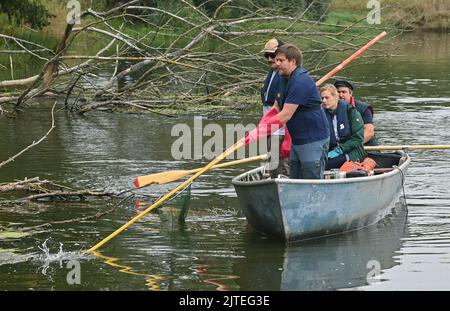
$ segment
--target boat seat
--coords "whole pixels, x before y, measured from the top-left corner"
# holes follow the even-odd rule
[[[404,154],[405,153],[397,151],[395,152],[385,152],[369,151],[368,153],[367,151],[367,156],[375,161],[377,164],[375,168],[391,168],[394,166],[398,166],[400,165],[400,161]]]

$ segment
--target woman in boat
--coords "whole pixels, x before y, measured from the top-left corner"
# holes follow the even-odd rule
[[[339,95],[337,89],[332,84],[328,84],[320,89],[322,105],[325,110],[330,129],[330,142],[328,156],[328,163],[325,169],[340,168],[343,163],[348,160],[353,161],[362,162],[365,156],[363,144],[364,136],[364,124],[360,113],[355,108],[348,104],[343,100],[339,99]]]

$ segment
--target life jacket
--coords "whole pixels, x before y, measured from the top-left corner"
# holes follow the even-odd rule
[[[366,103],[361,101],[355,100],[356,99],[352,96],[350,101],[350,105],[358,110],[358,113],[359,111],[362,116],[366,110],[368,108],[371,113],[373,118],[374,112],[374,110],[372,106]]]
[[[361,101],[355,100],[355,99],[352,95],[350,105],[351,105],[361,113],[362,117],[367,109],[371,112],[372,117],[373,119],[374,111],[373,107],[371,105]],[[372,139],[364,144],[366,146],[375,146],[379,145],[376,136],[374,135]]]
[[[344,142],[349,138],[351,134],[350,121],[349,123],[350,117],[350,112],[353,107],[349,105],[343,100],[339,100],[337,109],[333,112],[327,111],[326,115],[329,123],[330,131],[330,150],[339,145],[339,143]],[[333,119],[336,114],[337,121],[337,129],[338,133],[339,141],[337,141],[333,124]]]
[[[264,105],[273,106],[276,97],[278,85],[281,78],[280,74],[279,73],[275,73],[271,84],[270,81],[272,77],[273,71],[272,69],[267,75],[262,89],[261,90],[261,100],[263,104]],[[267,102],[266,99],[266,92],[267,94]],[[270,88],[269,89],[269,84],[270,84]]]

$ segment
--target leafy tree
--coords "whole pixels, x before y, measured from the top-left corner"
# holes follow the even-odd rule
[[[55,15],[50,14],[46,7],[42,4],[35,0],[0,0],[0,13],[4,13],[7,15],[10,22],[14,22],[17,24],[29,24],[32,28],[36,28],[41,29],[49,24],[49,19]]]

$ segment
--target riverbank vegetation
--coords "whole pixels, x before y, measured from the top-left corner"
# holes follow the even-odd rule
[[[29,9],[5,7],[4,0],[0,0],[0,80],[0,113],[17,112],[33,99],[43,97],[55,98],[64,103],[65,108],[81,113],[99,109],[156,113],[169,116],[179,113],[203,112],[246,107],[251,103],[258,107],[258,93],[267,68],[260,51],[266,40],[275,37],[300,46],[304,54],[304,65],[315,77],[320,77],[343,59],[383,30],[388,30],[390,38],[414,27],[420,18],[431,28],[445,26],[443,20],[435,18],[431,24],[423,14],[433,14],[445,17],[449,4],[442,0],[416,1],[411,2],[382,0],[381,23],[369,25],[367,19],[367,2],[354,0],[328,1],[307,0],[251,1],[247,0],[213,1],[193,0],[173,0],[169,1],[147,0],[120,1],[110,0],[95,1],[80,0],[81,17],[75,24],[67,24],[68,12],[74,13],[75,7],[66,7],[67,0],[23,0],[40,13],[31,19]],[[390,42],[386,39],[361,57],[357,63],[371,62],[375,57],[392,56],[394,49],[382,48]],[[407,18],[419,12],[423,13],[419,19]]]
[[[12,27],[11,23],[20,24],[20,19],[10,21],[10,33],[1,32],[2,40],[0,49],[2,62],[0,88],[5,92],[0,99],[0,106],[4,112],[16,112],[24,108],[31,99],[44,96],[57,97],[68,109],[82,113],[97,109],[139,110],[154,113],[158,112],[167,115],[177,112],[196,111],[202,107],[209,111],[251,103],[258,104],[258,94],[267,66],[260,52],[261,48],[268,39],[275,37],[302,47],[305,60],[304,64],[314,75],[321,76],[339,63],[331,56],[341,53],[340,61],[383,30],[382,26],[367,25],[364,18],[343,20],[337,18],[330,9],[331,1],[281,0],[276,2],[261,0],[205,1],[167,1],[135,0],[126,2],[118,1],[82,1],[80,23],[66,24],[67,13],[74,10],[65,7],[64,1],[45,0],[51,23],[47,27],[33,29],[28,25]],[[373,61],[374,54],[367,53],[358,62]],[[386,55],[375,47],[378,56]],[[1,18],[8,19],[4,13]]]
[[[381,23],[392,25],[412,31],[435,31],[439,32],[448,30],[450,27],[450,1],[446,0],[379,0],[382,9],[381,18]],[[367,7],[368,1],[354,0],[334,0],[329,11],[333,11],[337,14],[351,19],[357,16],[361,16],[367,13]]]

